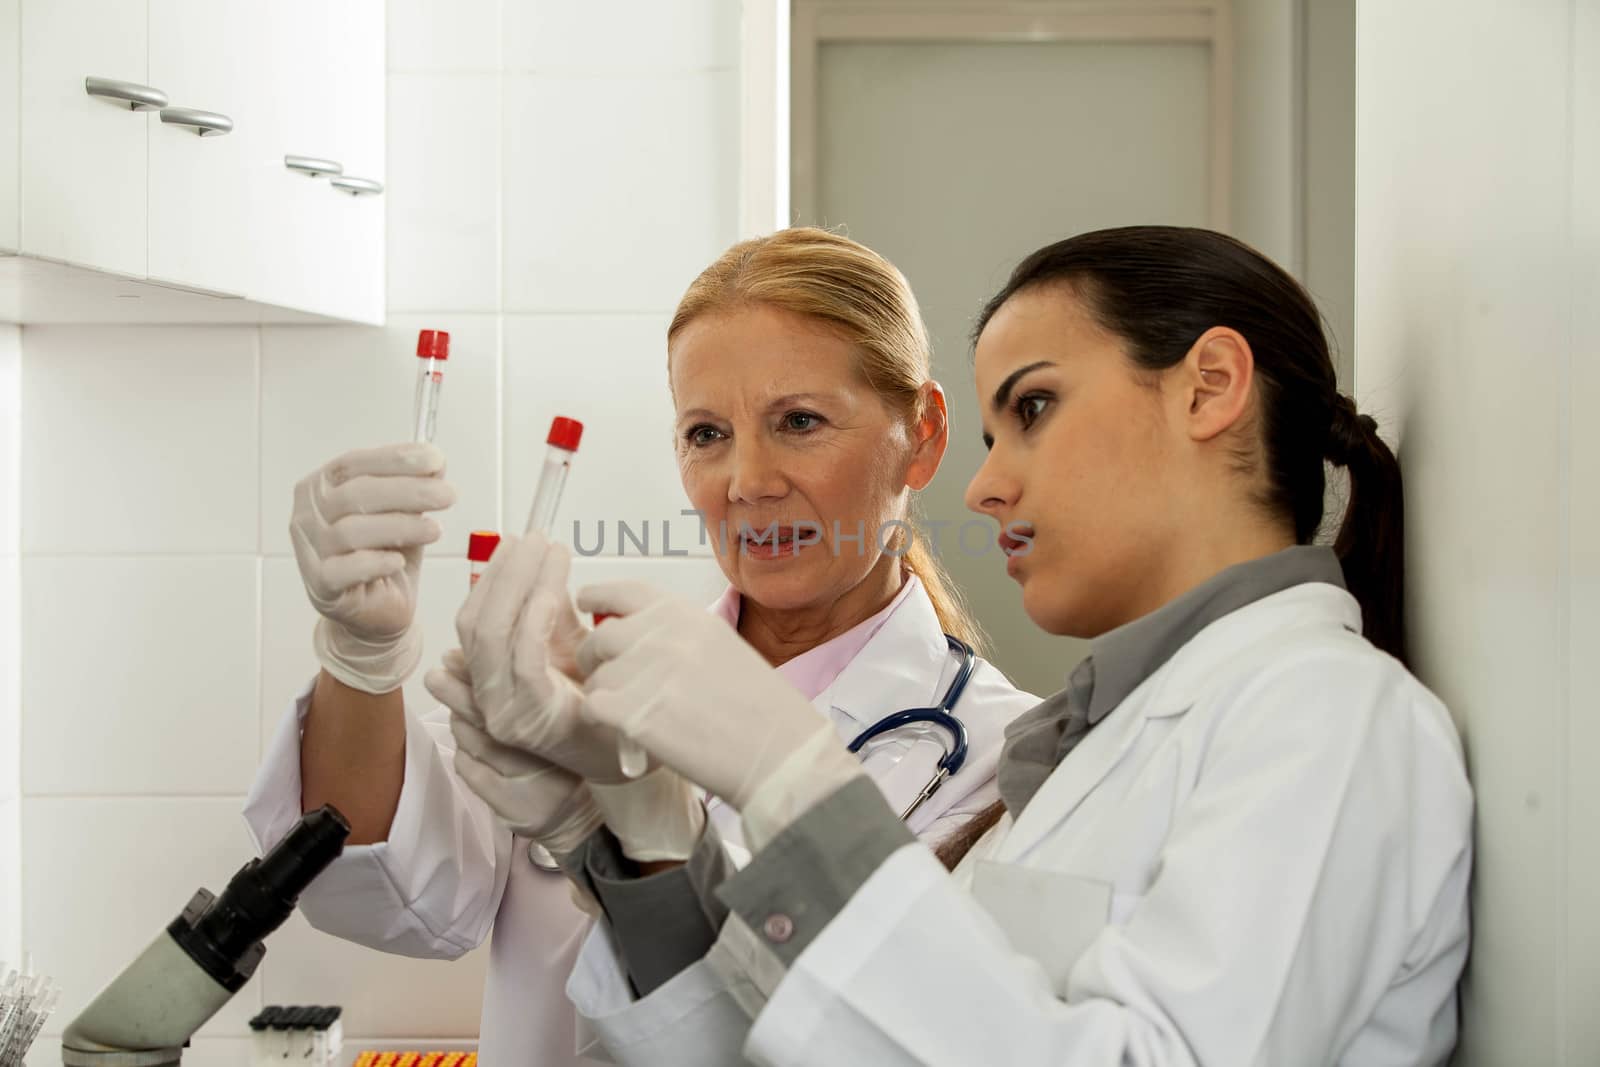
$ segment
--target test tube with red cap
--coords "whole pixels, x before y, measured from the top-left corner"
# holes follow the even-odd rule
[[[557,416],[553,421],[547,439],[547,453],[536,488],[526,528],[526,533],[539,532],[548,535],[552,532],[555,516],[571,465],[583,434],[583,424],[575,419]]]
[[[552,530],[561,495],[583,432],[583,423],[570,418],[555,417],[547,438],[547,453],[543,469],[535,490],[534,500],[527,525],[527,532],[539,531],[548,535]],[[626,777],[636,778],[644,774],[648,767],[647,752],[635,742],[621,738],[619,742],[619,766]]]
[[[539,532],[548,536],[552,531],[554,519],[571,465],[583,432],[582,422],[559,416],[553,420],[547,439],[547,456],[535,489],[534,498],[526,528],[527,533]],[[476,531],[469,536],[468,558],[471,565],[470,582],[475,585],[501,539],[498,533],[491,531]]]
[[[424,329],[419,332],[416,351],[419,363],[414,405],[413,440],[418,443],[431,442],[434,436],[437,409],[445,363],[448,358],[450,338],[448,332]]]
[[[473,531],[469,537],[468,558],[470,565],[469,585],[476,586],[501,539],[501,535],[492,531]]]

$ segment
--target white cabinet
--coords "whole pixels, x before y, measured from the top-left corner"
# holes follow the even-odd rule
[[[361,321],[382,322],[385,295],[383,257],[370,254],[384,245],[385,221],[382,188],[385,158],[385,56],[383,35],[369,29],[383,24],[383,0],[281,0],[269,6],[262,37],[265,49],[282,58],[264,76],[269,96],[280,103],[266,115],[267,138],[283,150],[267,155],[254,177],[260,202],[286,205],[277,219],[260,218],[253,244],[262,260],[260,300]]]
[[[23,0],[21,34],[20,144],[21,204],[20,252],[133,276],[147,274],[147,112],[111,98],[88,96],[84,79],[96,77],[137,85],[149,84],[146,5],[104,0]]]
[[[386,296],[384,258],[372,262],[363,250],[384,246],[386,219],[381,191],[386,159],[386,53],[384,27],[384,0],[347,0],[333,5],[323,1],[333,21],[331,39],[337,43],[332,69],[340,71],[334,111],[336,140],[345,168],[344,178],[351,191],[338,193],[339,207],[333,232],[336,246],[331,258],[334,274],[328,292],[343,306],[352,309],[351,318],[382,322]],[[366,28],[376,23],[381,31],[373,36]]]
[[[379,323],[383,319],[385,30],[383,0],[146,0],[0,0],[0,59],[5,56],[7,6],[17,14],[21,74],[18,106],[20,203],[13,242],[7,245],[5,181],[0,164],[0,249],[127,279],[129,320],[196,321],[285,321],[310,315]],[[0,270],[0,312],[27,321],[58,321],[108,287],[74,281],[60,270]],[[317,158],[341,164],[345,175],[370,180],[359,196],[340,191]],[[197,291],[220,299],[166,300],[154,287]],[[115,321],[119,310],[84,305],[81,321]],[[32,291],[6,292],[9,278],[28,278]],[[0,87],[0,145],[5,133],[5,90]],[[89,89],[87,79],[108,79],[125,85]]]
[[[249,171],[253,160],[270,150],[260,137],[269,101],[262,84],[260,64],[272,60],[263,54],[253,32],[254,17],[231,0],[148,0],[149,78],[167,94],[172,105],[150,117],[148,129],[148,275],[151,279],[240,295],[255,289],[250,241],[252,212],[259,204],[249,196]]]

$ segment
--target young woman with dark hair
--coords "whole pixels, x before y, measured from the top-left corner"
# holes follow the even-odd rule
[[[587,681],[582,715],[622,730],[664,763],[738,807],[753,861],[699,893],[718,933],[703,959],[673,980],[677,1012],[652,1011],[601,953],[585,953],[568,989],[615,1059],[626,1063],[1164,1065],[1442,1064],[1457,1038],[1455,987],[1467,953],[1472,799],[1451,717],[1403,664],[1401,473],[1373,423],[1339,392],[1315,304],[1286,273],[1238,241],[1204,230],[1137,226],[1076,236],[1030,255],[979,318],[975,366],[988,457],[968,487],[968,506],[995,518],[1029,617],[1046,631],[1091,639],[1091,653],[1060,692],[1008,727],[992,824],[947,845],[953,873],[907,833],[855,765],[748,649],[694,608],[634,584],[588,588],[578,605],[626,615],[597,629],[578,653]],[[1329,463],[1349,472],[1348,509],[1333,548],[1316,545]]]

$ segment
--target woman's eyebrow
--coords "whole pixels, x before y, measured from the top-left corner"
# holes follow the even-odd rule
[[[1056,366],[1052,361],[1042,360],[1021,367],[1009,374],[996,390],[992,402],[993,411],[1000,412],[1005,408],[1010,395],[1018,380],[1030,372],[1045,367]]]
[[[835,399],[834,394],[809,392],[787,394],[774,398],[765,405],[767,411],[810,403]]]
[[[801,392],[781,395],[764,403],[763,410],[769,411],[788,408],[809,403],[814,403],[837,400],[837,394],[817,392]],[[692,408],[679,413],[675,418],[679,422],[696,419],[716,420],[726,418],[706,408]]]

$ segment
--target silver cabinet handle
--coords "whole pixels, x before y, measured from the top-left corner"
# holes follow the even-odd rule
[[[381,194],[384,188],[382,183],[374,180],[356,177],[341,176],[330,178],[330,185],[334,188],[352,195],[374,194]]]
[[[335,161],[313,157],[287,155],[283,158],[285,167],[314,177],[330,175],[337,176],[343,173],[342,163]]]
[[[164,92],[156,88],[136,83],[94,76],[85,78],[85,90],[88,95],[104,98],[122,104],[135,111],[160,109],[168,105],[168,97]]]
[[[162,123],[192,127],[199,136],[221,135],[230,132],[233,128],[233,121],[227,116],[198,109],[181,107],[163,107],[159,113]]]

